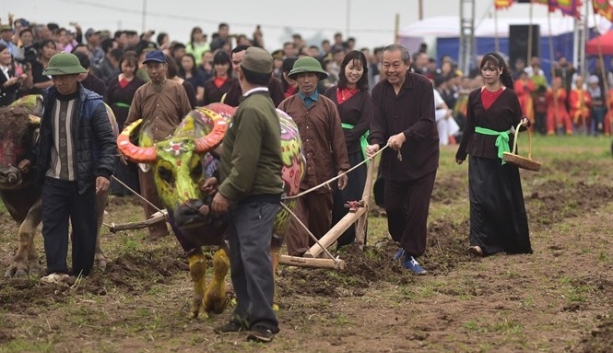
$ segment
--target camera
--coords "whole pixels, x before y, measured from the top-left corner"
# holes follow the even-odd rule
[[[23,58],[17,59],[15,60],[23,64],[28,64],[33,65],[37,60],[38,56],[38,52],[37,48],[35,44],[33,44],[23,48]]]

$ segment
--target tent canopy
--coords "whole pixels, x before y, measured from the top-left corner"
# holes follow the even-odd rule
[[[593,38],[586,43],[586,53],[590,55],[598,55],[601,49],[603,55],[613,55],[613,30],[611,30],[597,37]]]
[[[460,33],[460,18],[457,16],[440,16],[425,19],[414,23],[399,30],[399,37],[426,37],[431,36],[440,38],[451,37],[459,37]],[[475,19],[475,37],[509,37],[509,25],[527,25],[531,23],[527,16],[523,18],[498,18],[497,23],[495,19],[491,18],[480,19]],[[574,31],[574,20],[568,16],[561,17],[551,17],[551,33],[549,30],[549,21],[547,17],[532,18],[532,25],[539,25],[539,29],[540,35],[546,37],[555,36]],[[598,15],[595,21],[594,16],[588,16],[588,26],[593,27],[595,23],[600,20]]]

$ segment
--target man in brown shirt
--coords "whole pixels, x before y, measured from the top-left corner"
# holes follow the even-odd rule
[[[289,74],[291,78],[297,81],[299,92],[283,101],[278,108],[291,116],[298,126],[303,145],[303,152],[306,158],[307,171],[300,187],[301,191],[307,190],[332,178],[335,170],[340,174],[350,168],[344,135],[341,125],[341,120],[335,104],[328,98],[317,93],[317,85],[320,79],[326,78],[327,74],[316,59],[309,57],[304,57],[297,60]],[[317,238],[321,238],[330,228],[332,212],[332,193],[330,187],[322,187],[302,197],[297,200],[295,212],[301,220]],[[315,243],[310,238],[308,234],[296,220],[292,218],[286,238],[289,255],[295,256],[301,256]],[[343,175],[338,181],[339,189],[343,190],[347,182],[347,176]]]
[[[143,118],[141,128],[149,131],[154,142],[166,139],[191,109],[189,101],[184,88],[180,83],[166,80],[167,64],[163,52],[159,50],[154,50],[147,53],[144,61],[150,81],[139,88],[136,92],[124,126],[127,126],[137,120]],[[139,168],[139,179],[142,196],[159,208],[163,208],[155,186],[152,170],[145,172]],[[165,223],[159,223],[149,228],[149,235],[154,238],[160,237],[169,234]],[[148,204],[144,203],[145,214],[148,219],[156,210]]]
[[[394,259],[403,261],[403,266],[417,274],[427,273],[414,259],[425,252],[426,244],[428,209],[439,160],[439,142],[435,119],[434,101],[432,84],[423,76],[408,72],[411,64],[408,50],[400,45],[391,45],[384,48],[382,69],[387,77],[375,86],[372,93],[373,113],[367,154],[372,155],[385,145],[391,147],[382,153],[382,171],[385,182],[384,198],[388,221],[388,229],[393,239],[401,245]]]

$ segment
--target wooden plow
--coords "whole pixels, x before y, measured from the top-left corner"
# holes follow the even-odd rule
[[[346,263],[341,259],[333,257],[327,248],[331,245],[350,227],[357,223],[356,234],[356,244],[362,249],[365,244],[365,240],[366,224],[368,217],[374,170],[374,159],[372,159],[368,166],[367,175],[362,199],[350,202],[346,206],[350,211],[306,252],[303,257],[284,255],[280,256],[279,263],[285,265],[309,268],[318,268],[340,270],[345,269]],[[125,230],[145,228],[157,223],[167,221],[167,210],[161,210],[154,214],[148,219],[143,221],[120,224],[111,223],[106,225],[112,233]],[[322,253],[328,258],[321,258]]]

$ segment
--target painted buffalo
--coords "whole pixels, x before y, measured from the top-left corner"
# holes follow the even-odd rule
[[[140,120],[127,127],[118,137],[118,148],[123,155],[131,161],[150,165],[161,201],[168,212],[169,222],[177,239],[187,254],[191,277],[194,284],[194,297],[191,312],[192,317],[196,317],[203,312],[221,313],[227,304],[225,280],[229,267],[229,260],[224,240],[229,224],[226,216],[218,216],[208,211],[213,197],[201,191],[201,185],[217,168],[219,164],[215,151],[222,141],[235,109],[223,104],[218,103],[192,110],[168,139],[153,144],[148,126],[141,128],[138,135],[139,147],[129,139],[142,122]],[[296,125],[289,116],[278,110],[278,115],[281,125],[282,152],[284,164],[282,175],[284,182],[286,195],[294,195],[298,193],[300,183],[305,172],[305,160],[302,154],[302,145]],[[271,241],[271,253],[273,260],[273,268],[277,267],[284,235],[288,225],[289,216],[286,211],[280,211],[277,217],[274,234]],[[202,251],[201,246],[220,246],[213,258],[213,277],[207,286],[205,275],[206,271],[206,258]],[[294,202],[290,202],[288,206],[293,207]]]
[[[23,276],[30,274],[37,274],[40,269],[39,258],[35,248],[33,240],[38,226],[41,222],[42,214],[41,189],[35,186],[36,169],[21,170],[17,167],[21,161],[27,158],[36,140],[43,108],[43,103],[41,95],[29,95],[18,100],[8,107],[0,108],[0,197],[11,216],[19,225],[19,239],[18,248],[4,277]],[[98,233],[95,256],[96,265],[100,268],[106,267],[106,259],[100,247],[100,229],[102,224],[104,210],[109,192],[97,195],[98,221]],[[118,133],[114,115],[111,109],[107,106],[109,118],[116,134]]]

